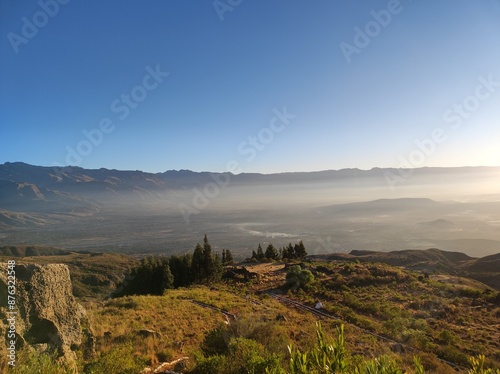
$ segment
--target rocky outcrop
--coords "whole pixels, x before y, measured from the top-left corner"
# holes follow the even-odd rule
[[[76,358],[75,349],[81,347],[85,355],[92,355],[94,350],[94,337],[84,308],[76,302],[72,292],[72,286],[68,266],[60,264],[49,264],[45,265],[33,264],[17,264],[15,268],[16,278],[16,307],[17,313],[16,317],[17,347],[27,344],[41,350],[55,350],[61,358],[69,364],[74,364]],[[6,288],[7,265],[2,263],[0,274],[0,287],[4,295]],[[8,299],[2,295],[2,301]]]

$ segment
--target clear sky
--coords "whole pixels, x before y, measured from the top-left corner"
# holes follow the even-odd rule
[[[231,160],[243,172],[309,171],[326,169],[418,166],[500,165],[500,2],[496,0],[391,1],[365,0],[220,0],[214,1],[156,0],[146,1],[48,0],[34,1],[0,0],[0,163],[17,161],[46,166],[71,163],[87,168],[137,169],[154,172],[176,169],[226,171]]]

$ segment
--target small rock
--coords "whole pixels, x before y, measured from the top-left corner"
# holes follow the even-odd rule
[[[405,347],[401,344],[399,343],[395,343],[390,347],[392,352],[397,353],[404,353],[406,351]]]
[[[138,335],[139,335],[145,338],[151,337],[156,338],[161,338],[161,334],[153,330],[146,329],[142,329],[138,331]]]

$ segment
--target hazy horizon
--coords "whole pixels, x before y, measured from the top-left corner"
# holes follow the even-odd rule
[[[215,249],[230,248],[239,259],[260,242],[264,244],[271,242],[277,246],[303,240],[311,254],[373,250],[427,249],[431,247],[464,252],[472,256],[481,256],[500,252],[500,194],[497,190],[500,168],[451,168],[446,171],[426,168],[416,170],[410,175],[393,174],[395,184],[388,183],[385,169],[376,172],[364,171],[261,175],[242,174],[227,178],[215,178],[211,173],[177,173],[153,175],[127,171],[72,169],[59,175],[51,168],[9,164],[0,165],[0,190],[3,194],[0,207],[0,245],[25,244],[40,244],[61,246],[72,249],[84,249],[133,253],[185,253],[205,234],[209,234]]]
[[[389,167],[374,166],[370,168],[347,167],[343,168],[335,169],[298,170],[288,171],[264,172],[255,171],[251,172],[243,171],[239,173],[231,173],[231,171],[198,170],[195,170],[181,167],[177,169],[160,169],[156,171],[150,171],[144,168],[136,169],[128,168],[126,167],[122,169],[110,168],[102,166],[93,167],[89,168],[76,165],[65,165],[61,166],[55,165],[31,164],[23,161],[14,160],[6,160],[1,165],[19,163],[37,167],[61,169],[71,169],[78,168],[90,170],[99,170],[104,169],[112,171],[138,171],[151,174],[160,174],[170,172],[179,172],[208,173],[212,174],[225,173],[230,173],[235,175],[244,174],[258,174],[262,175],[283,174],[310,173],[332,172],[339,171],[357,170],[362,171],[371,171],[381,169],[406,169],[410,170],[427,169],[453,169],[468,168],[472,169],[487,168],[500,168],[500,163],[497,165],[468,165],[446,166],[433,166],[411,167],[407,168]]]

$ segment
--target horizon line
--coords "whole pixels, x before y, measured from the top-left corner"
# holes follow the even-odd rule
[[[65,169],[101,170],[129,172],[140,172],[150,174],[163,174],[169,172],[184,172],[218,174],[226,174],[237,175],[252,174],[265,175],[288,174],[311,173],[333,172],[346,171],[353,171],[355,170],[364,172],[376,170],[408,170],[431,169],[448,169],[493,168],[500,168],[500,165],[496,166],[479,165],[447,166],[425,166],[409,168],[393,167],[382,167],[376,166],[369,169],[363,169],[355,167],[348,167],[337,169],[325,169],[305,171],[293,171],[271,172],[267,173],[261,172],[243,172],[236,174],[229,171],[209,171],[205,170],[201,171],[197,171],[189,169],[168,169],[164,171],[153,172],[137,169],[120,169],[103,167],[97,168],[88,168],[75,165],[58,165],[50,166],[29,164],[29,163],[21,161],[6,161],[0,166],[4,166],[10,164],[21,164],[33,167]]]

